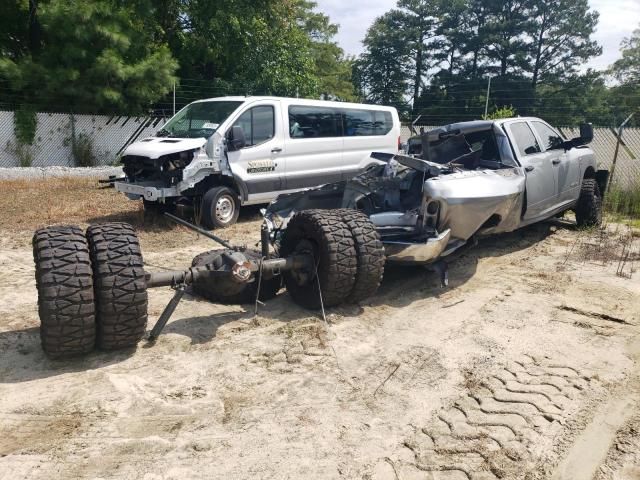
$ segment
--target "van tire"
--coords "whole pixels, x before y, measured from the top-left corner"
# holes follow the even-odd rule
[[[94,349],[96,329],[95,324],[95,311],[93,277],[88,245],[83,231],[77,226],[56,226],[38,229],[35,233],[32,240],[35,265],[35,276],[38,295],[38,310],[41,323],[40,328],[40,337],[43,350],[50,358],[57,359],[87,354]]]
[[[353,289],[347,301],[353,303],[357,303],[374,295],[377,291],[382,280],[386,260],[385,251],[379,235],[374,225],[364,213],[351,209],[341,209],[337,212],[348,227],[352,235],[357,259],[357,270]]]
[[[258,285],[258,277],[253,282],[242,285],[230,280],[226,282],[218,276],[200,277],[192,284],[193,293],[213,303],[232,304],[242,304],[255,303]],[[260,285],[259,301],[267,301],[275,298],[282,285],[282,277],[278,275],[267,280],[263,278]],[[201,267],[207,265],[213,265],[217,268],[222,262],[220,258],[224,252],[232,253],[232,251],[222,249],[204,252],[193,258],[192,267]],[[260,253],[252,250],[244,250],[244,254],[250,261],[254,261],[259,264],[261,257]]]
[[[143,260],[137,236],[132,226],[125,223],[114,222],[98,225],[92,225],[87,230],[87,234],[94,274],[94,286],[97,309],[97,322],[96,343],[99,349],[114,350],[135,347],[146,331],[148,298],[147,293],[146,276],[143,266]]]
[[[228,187],[222,186],[210,188],[203,196],[201,206],[201,217],[203,226],[208,229],[225,228],[235,224],[238,218],[240,209],[240,202],[237,193]]]
[[[353,236],[348,226],[335,212],[326,210],[306,210],[297,213],[291,218],[283,235],[280,250],[280,257],[285,258],[291,255],[309,253],[313,254],[317,267],[312,271],[288,271],[283,274],[285,285],[293,300],[304,308],[315,309],[339,305],[347,300],[354,288],[357,269],[357,259]],[[319,298],[322,292],[322,304]]]
[[[575,210],[576,222],[579,227],[588,227],[601,225],[602,219],[602,199],[596,179],[588,178],[582,180],[580,195]]]

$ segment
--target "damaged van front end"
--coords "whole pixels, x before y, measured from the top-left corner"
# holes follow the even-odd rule
[[[210,175],[230,172],[223,155],[223,137],[216,131],[210,138],[182,139],[153,137],[137,142],[126,149],[121,160],[127,181],[114,183],[116,190],[125,193],[131,199],[143,199],[147,201],[164,203],[168,198],[179,197]]]
[[[213,174],[232,176],[224,151],[225,140],[220,128],[233,112],[243,103],[246,99],[229,97],[222,100],[213,99],[195,102],[187,106],[170,119],[154,136],[133,143],[124,150],[121,159],[126,180],[114,182],[114,187],[132,199],[143,199],[147,202],[167,203],[194,191],[203,180]]]

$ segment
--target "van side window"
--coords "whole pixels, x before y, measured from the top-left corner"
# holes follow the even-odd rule
[[[510,127],[520,156],[524,156],[540,152],[541,150],[535,137],[532,130],[527,123],[523,122],[512,123]]]
[[[393,128],[393,120],[390,112],[368,110],[344,109],[345,132],[345,136],[380,136],[385,135]]]
[[[337,110],[331,108],[323,107],[290,106],[288,110],[289,120],[289,133],[291,138],[311,138],[338,137],[342,136],[342,124],[341,116]]]
[[[234,124],[233,126],[242,126],[246,140],[246,146],[254,146],[265,142],[274,137],[275,125],[274,107],[270,106],[258,106],[250,109],[243,113]]]

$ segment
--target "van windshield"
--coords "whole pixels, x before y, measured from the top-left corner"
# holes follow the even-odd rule
[[[189,138],[210,137],[224,120],[244,102],[238,101],[209,101],[193,103],[185,107],[164,125],[156,134],[157,137],[172,137]]]

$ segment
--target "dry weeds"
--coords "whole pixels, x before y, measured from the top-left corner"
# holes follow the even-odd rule
[[[161,218],[145,218],[141,201],[130,201],[122,194],[111,188],[101,188],[96,179],[86,178],[53,178],[38,180],[9,180],[0,182],[0,188],[3,193],[0,197],[0,230],[4,241],[9,241],[13,246],[22,247],[29,244],[34,230],[44,226],[58,224],[77,224],[84,227],[91,224],[115,221],[131,223],[140,235],[143,248],[158,248],[168,249],[180,247],[201,237],[185,228],[171,223]],[[232,240],[237,243],[252,246],[259,237],[259,228],[256,224],[260,217],[256,207],[243,210],[239,224],[218,233],[221,237]],[[215,244],[211,248],[218,248]]]

